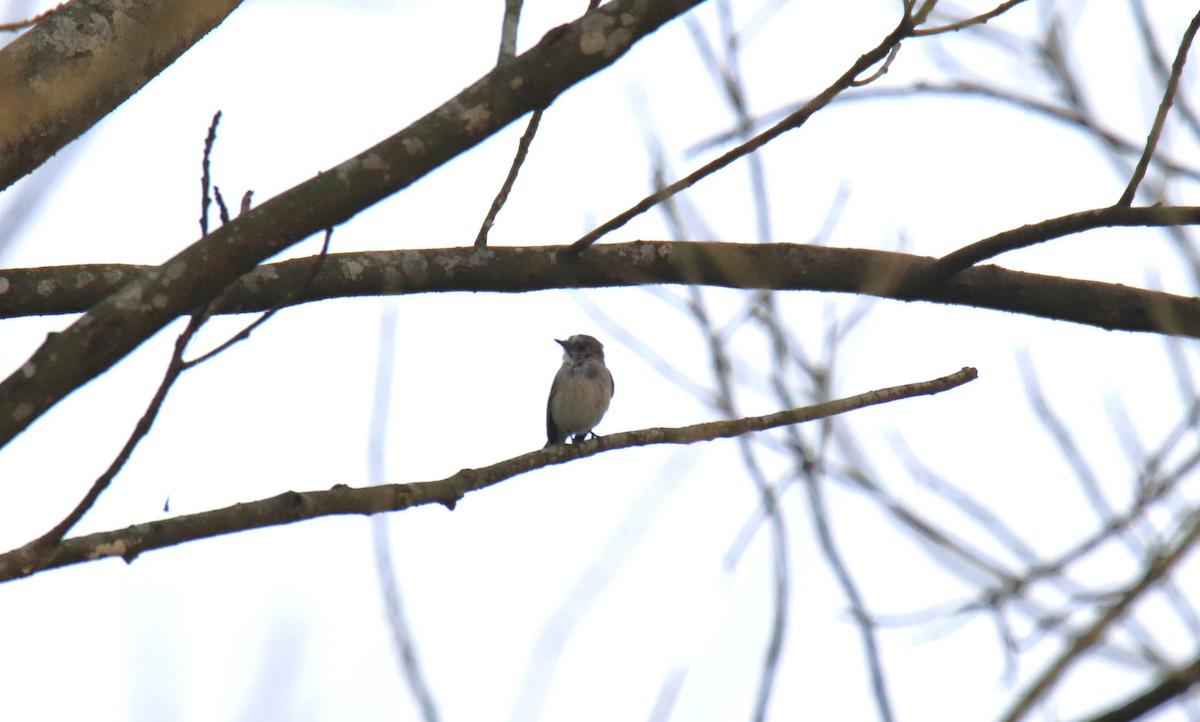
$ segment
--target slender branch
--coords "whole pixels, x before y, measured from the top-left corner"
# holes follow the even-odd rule
[[[210,316],[206,308],[193,314],[187,326],[177,339],[167,369],[157,390],[124,446],[107,469],[94,483],[80,503],[58,524],[43,536],[28,545],[31,555],[44,553],[58,543],[95,503],[126,463],[140,441],[150,430],[164,402],[169,390],[183,372],[223,352],[236,343],[249,337],[250,333],[265,322],[278,311],[278,307],[269,310],[232,338],[197,359],[185,361],[183,355],[189,343]],[[332,233],[330,228],[326,233],[323,246],[314,266],[310,282],[323,263],[327,254]]]
[[[1060,122],[1080,131],[1086,138],[1099,140],[1121,153],[1141,152],[1144,144],[1130,142],[1080,110],[1030,96],[968,80],[951,80],[944,83],[921,81],[906,86],[886,87],[847,91],[835,99],[834,103],[868,102],[929,95],[955,97],[982,98],[998,101],[1034,115]],[[713,135],[688,147],[685,152],[692,154],[702,152],[712,147],[732,142],[739,136],[740,129],[735,127]],[[1166,173],[1180,174],[1189,179],[1200,180],[1200,171],[1159,154],[1152,157],[1152,162]],[[793,104],[764,113],[752,120],[753,127],[761,127],[793,111],[797,107]]]
[[[1156,147],[1179,84],[1188,52],[1197,32],[1200,28],[1200,12],[1197,12],[1184,33],[1161,101],[1144,149],[1127,187],[1117,203],[1118,206],[1130,206],[1135,198],[1138,187],[1146,172]]]
[[[677,428],[652,428],[608,435],[579,444],[561,445],[534,451],[477,469],[464,469],[442,480],[355,488],[339,484],[326,491],[284,493],[274,497],[215,510],[64,540],[47,555],[30,555],[28,546],[0,555],[0,581],[7,581],[43,571],[108,557],[120,557],[131,563],[141,553],[186,542],[252,529],[280,525],[325,516],[347,514],[373,514],[435,503],[453,509],[463,496],[532,470],[563,463],[617,449],[656,444],[687,444],[730,437],[826,417],[887,402],[944,392],[974,380],[978,374],[974,368],[964,368],[958,372],[936,379],[877,390],[850,397],[755,417],[710,422]]]
[[[926,293],[967,268],[1006,252],[1028,247],[1061,237],[1100,227],[1143,226],[1148,217],[1156,216],[1162,207],[1134,208],[1124,205],[1079,212],[1005,231],[963,247],[941,258],[912,276],[907,282],[906,289],[912,293]],[[1162,222],[1153,225],[1184,225],[1200,219],[1188,210],[1177,213],[1173,212],[1159,218]]]
[[[502,24],[501,39],[498,52],[497,65],[515,57],[520,15],[522,8],[523,0],[504,0],[505,9]]]
[[[1171,71],[1168,67],[1165,59],[1159,51],[1158,43],[1145,4],[1145,0],[1131,0],[1129,4],[1133,13],[1138,32],[1149,64],[1157,80],[1165,86],[1171,76]],[[1177,95],[1172,106],[1195,137],[1200,137],[1200,119],[1184,98]]]
[[[205,139],[202,160],[202,172],[201,183],[202,189],[200,223],[201,237],[208,236],[209,220],[209,211],[213,199],[210,193],[211,183],[211,155],[216,139],[216,132],[222,113],[219,109],[213,116]]]
[[[202,311],[192,316],[187,326],[176,340],[173,352],[162,380],[142,416],[122,448],[107,468],[96,480],[83,498],[66,517],[45,534],[24,547],[31,556],[42,556],[48,554],[91,508],[124,466],[141,440],[150,430],[170,389],[185,368],[182,356],[187,345],[208,318]]]
[[[68,3],[64,2],[52,8],[44,11],[30,18],[4,23],[0,23],[0,32],[15,32],[32,26],[54,13]]]
[[[658,189],[628,209],[584,235],[571,245],[572,253],[581,253],[606,234],[623,226],[631,220],[668,198],[692,186],[744,156],[757,150],[788,131],[801,127],[813,114],[830,103],[840,93],[850,87],[866,71],[888,58],[898,44],[911,33],[911,19],[907,16],[874,48],[863,55],[835,81],[810,101],[770,128],[697,169],[683,178]]]
[[[532,113],[526,129],[519,142],[517,150],[509,172],[482,223],[474,243],[474,247],[486,247],[488,234],[513,187],[520,169],[526,157],[545,109],[539,108]],[[497,64],[501,64],[515,56],[520,15],[524,0],[504,0],[505,8]]]
[[[891,49],[884,60],[874,72],[862,78],[857,78],[851,82],[849,87],[856,88],[862,87],[871,84],[886,74],[897,56],[900,49],[900,44],[896,44]]]
[[[248,339],[252,332],[265,323],[279,311],[286,307],[312,284],[327,260],[333,229],[329,228],[325,232],[323,243],[318,255],[314,257],[302,259],[305,263],[310,263],[311,270],[309,276],[299,285],[295,287],[257,319],[217,347],[194,359],[189,360],[184,363],[184,369],[196,366],[223,352],[232,346],[244,340]]]
[[[231,217],[228,207],[218,186],[213,185],[213,193],[218,209],[218,216],[222,225],[229,224]]]
[[[990,11],[955,22],[944,25],[927,28],[917,28],[913,33],[914,37],[928,36],[958,31],[976,25],[986,23],[1026,0],[1007,0]]]
[[[509,171],[482,224],[473,245],[478,248],[486,247],[488,234],[498,214],[507,200],[528,152],[540,123],[544,110],[539,108],[531,114],[527,127],[519,142],[517,150]]]
[[[1151,686],[1142,692],[1104,712],[1079,722],[1132,722],[1143,718],[1159,707],[1187,693],[1200,682],[1200,657],[1184,667],[1169,671]]]

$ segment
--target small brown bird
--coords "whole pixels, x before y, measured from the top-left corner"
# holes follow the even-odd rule
[[[603,347],[598,340],[589,335],[577,334],[565,340],[555,340],[564,348],[563,363],[553,382],[547,404],[547,446],[564,443],[570,436],[574,443],[581,443],[590,432],[595,437],[593,430],[606,412],[615,389],[612,375],[605,365]]]

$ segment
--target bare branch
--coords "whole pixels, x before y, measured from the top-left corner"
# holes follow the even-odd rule
[[[200,357],[184,362],[184,368],[190,368],[198,365],[223,352],[235,344],[247,339],[255,329],[267,322],[273,315],[283,308],[289,305],[293,299],[303,293],[311,284],[325,264],[330,246],[333,229],[326,229],[323,243],[318,256],[302,259],[306,262],[311,262],[311,268],[309,276],[298,286],[294,288],[277,303],[263,313],[260,317],[223,343]]]
[[[832,84],[806,104],[789,115],[774,126],[697,169],[687,176],[657,190],[628,209],[584,235],[571,245],[572,252],[581,253],[606,234],[623,226],[631,220],[666,199],[690,187],[701,180],[724,168],[736,160],[755,151],[786,132],[800,127],[816,112],[827,105],[840,93],[852,85],[858,77],[876,64],[884,60],[900,42],[910,34],[911,26],[907,17],[875,47],[863,55]]]
[[[730,437],[826,417],[874,405],[946,391],[976,379],[976,369],[965,368],[956,373],[936,379],[877,390],[842,399],[760,416],[703,423],[677,428],[653,428],[607,435],[578,444],[553,446],[514,457],[483,468],[463,470],[437,481],[352,488],[340,484],[327,491],[287,492],[272,498],[61,541],[48,556],[29,554],[28,546],[0,555],[0,581],[8,581],[41,571],[108,557],[120,557],[130,562],[142,553],[190,541],[325,516],[347,514],[373,514],[437,503],[452,509],[463,496],[534,469],[555,465],[613,450],[655,444],[687,444]]]
[[[1007,0],[990,11],[959,21],[945,25],[928,28],[917,28],[913,33],[914,37],[928,36],[953,32],[984,23],[1008,11],[1026,0]]]
[[[1079,722],[1132,722],[1143,718],[1153,711],[1187,693],[1200,682],[1200,657],[1184,667],[1170,671],[1146,690],[1122,702],[1115,707],[1095,716],[1087,718]]]
[[[523,0],[504,0],[505,9],[502,24],[501,39],[498,52],[497,65],[514,57],[516,53],[516,48],[520,15],[522,8]]]
[[[228,224],[231,219],[231,215],[229,212],[228,207],[218,186],[214,185],[213,190],[216,203],[218,207],[218,216],[222,225]]]
[[[213,116],[205,139],[202,160],[202,171],[201,184],[202,188],[201,213],[199,220],[201,232],[201,237],[207,236],[209,223],[209,211],[212,201],[210,193],[211,181],[210,169],[211,165],[211,155],[216,137],[216,130],[220,120],[222,113],[219,109]]]
[[[62,521],[45,534],[25,547],[26,553],[34,557],[48,555],[72,527],[92,508],[99,497],[108,487],[130,457],[138,444],[150,430],[170,389],[185,368],[182,355],[187,345],[208,317],[202,312],[192,316],[187,326],[177,339],[170,361],[158,388],[125,444],[103,474],[98,477],[84,497]]]
[[[176,340],[173,353],[160,385],[127,441],[108,468],[93,484],[83,499],[68,516],[48,532],[25,547],[30,556],[44,555],[49,552],[86,513],[109,486],[128,460],[141,439],[148,434],[165,400],[169,390],[183,372],[219,354],[238,342],[247,338],[253,330],[267,321],[280,308],[273,308],[232,338],[211,351],[194,360],[184,361],[183,356],[187,346],[210,316],[206,309],[194,313],[185,329]],[[323,263],[328,251],[332,228],[326,232],[324,244],[316,260],[310,282]]]
[[[890,51],[877,70],[867,76],[853,80],[849,86],[855,88],[865,86],[877,80],[886,74],[897,56],[901,46],[898,44],[892,47]]]
[[[1002,232],[959,249],[943,257],[910,278],[907,284],[907,290],[923,293],[935,288],[961,271],[982,261],[1010,251],[1028,247],[1085,230],[1102,226],[1140,226],[1145,217],[1139,213],[1140,209],[1119,205],[1112,207],[1079,212]],[[1175,222],[1166,222],[1161,225],[1183,225],[1189,222],[1179,217]]]
[[[1184,33],[1160,104],[1143,152],[1136,166],[1132,177],[1122,196],[1116,203],[1120,206],[1130,206],[1136,195],[1138,187],[1145,174],[1154,153],[1179,83],[1190,47],[1200,26],[1200,12],[1197,12]]]
[[[51,15],[68,3],[64,2],[55,7],[42,12],[30,18],[4,23],[0,23],[0,32],[15,32],[32,26]]]
[[[332,298],[455,291],[512,293],[559,288],[627,287],[648,284],[699,284],[742,289],[823,291],[988,308],[1110,329],[1200,338],[1200,299],[1117,284],[1064,278],[987,266],[969,267],[938,287],[915,293],[902,287],[903,280],[919,276],[935,263],[934,259],[895,252],[785,244],[643,241],[599,246],[590,251],[588,264],[562,263],[560,254],[566,247],[503,247],[480,252],[470,248],[333,254],[309,287],[286,302],[296,304]],[[109,264],[37,269],[15,269],[0,272],[0,318],[79,312],[120,287],[144,268]],[[274,308],[311,272],[311,259],[297,259],[263,266],[233,283],[213,304],[213,313],[243,313]],[[1200,219],[1200,209],[1116,208],[1130,223],[1194,216]],[[1044,223],[1019,228],[1017,233],[1045,238]],[[38,293],[45,283],[62,291],[49,295]]]
[[[1160,51],[1145,4],[1145,0],[1131,0],[1130,4],[1138,29],[1141,42],[1152,70],[1159,82],[1165,87],[1170,80],[1172,73]],[[1200,137],[1200,119],[1184,98],[1177,94],[1172,106],[1195,137]]]
[[[492,204],[481,226],[474,243],[477,248],[486,247],[488,234],[513,187],[520,169],[526,157],[539,125],[543,112],[541,108],[531,114],[527,127],[519,142],[517,150],[508,174]]]

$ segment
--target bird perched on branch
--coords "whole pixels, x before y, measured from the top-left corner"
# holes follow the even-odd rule
[[[570,436],[574,443],[581,443],[590,432],[595,437],[593,430],[607,410],[614,391],[613,377],[605,365],[602,344],[591,335],[576,334],[565,340],[555,340],[564,348],[563,363],[554,379],[547,404],[547,446],[564,443]]]

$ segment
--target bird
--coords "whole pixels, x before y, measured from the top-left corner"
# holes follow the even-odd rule
[[[604,361],[603,345],[591,335],[577,334],[565,340],[554,339],[564,349],[563,362],[554,379],[548,399],[546,416],[547,440],[546,447],[565,443],[570,436],[574,443],[581,443],[590,432],[595,437],[594,428],[606,413],[615,388],[612,376]]]

